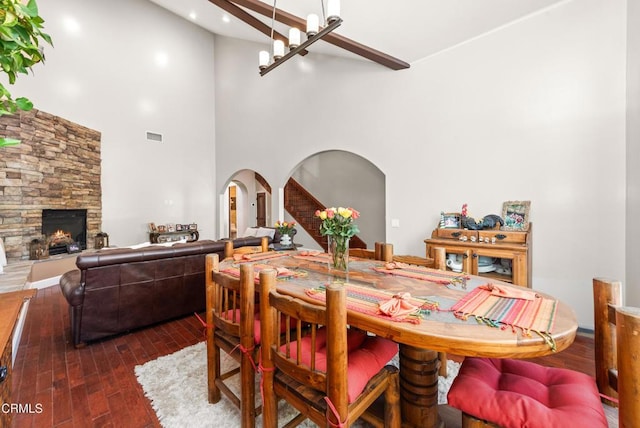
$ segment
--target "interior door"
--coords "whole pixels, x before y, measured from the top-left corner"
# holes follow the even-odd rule
[[[236,191],[237,190],[235,185],[229,187],[229,236],[232,240],[237,237],[237,221],[236,200],[237,196]]]
[[[259,192],[256,196],[256,216],[257,214],[256,223],[256,227],[266,227],[266,192]]]

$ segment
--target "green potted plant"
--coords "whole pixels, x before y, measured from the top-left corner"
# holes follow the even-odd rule
[[[41,40],[53,45],[50,36],[42,31],[44,21],[39,15],[36,0],[30,0],[25,4],[20,0],[0,0],[0,70],[7,75],[9,84],[14,84],[18,74],[27,74],[33,65],[45,61]],[[14,113],[19,109],[27,112],[33,108],[32,102],[24,97],[13,98],[11,94],[4,85],[0,82],[0,116]],[[19,140],[4,137],[0,137],[0,147],[18,144]]]

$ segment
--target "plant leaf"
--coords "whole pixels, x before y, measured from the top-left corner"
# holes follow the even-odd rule
[[[15,25],[18,21],[18,19],[16,15],[12,12],[8,10],[7,10],[5,14],[5,17],[3,22],[2,25],[7,26],[11,26]]]
[[[3,147],[16,145],[20,144],[20,140],[9,138],[0,137],[0,147]]]
[[[15,101],[19,109],[23,110],[24,111],[29,111],[34,108],[33,107],[33,103],[28,99],[24,97],[20,97],[15,99]]]

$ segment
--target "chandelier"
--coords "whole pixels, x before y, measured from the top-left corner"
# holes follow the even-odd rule
[[[274,39],[274,27],[276,11],[276,0],[274,0],[271,27],[271,52],[264,50],[259,52],[259,65],[260,75],[263,76],[289,59],[303,51],[309,46],[329,34],[343,22],[340,16],[340,4],[339,0],[327,0],[327,8],[326,15],[323,0],[320,0],[322,8],[322,15],[325,26],[320,30],[320,21],[318,15],[312,13],[307,16],[306,25],[306,40],[301,44],[302,32],[299,28],[293,27],[289,29],[288,46],[289,50],[285,55],[285,42],[280,39]]]

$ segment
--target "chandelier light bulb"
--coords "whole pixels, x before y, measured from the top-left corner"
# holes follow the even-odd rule
[[[269,63],[269,52],[264,50],[259,52],[259,67],[261,70],[267,67]]]
[[[340,1],[338,0],[327,0],[327,22],[328,24],[340,18]]]
[[[290,28],[289,31],[289,47],[290,49],[294,49],[300,45],[301,35],[301,33],[299,29],[295,28]]]
[[[278,60],[284,56],[284,42],[281,40],[274,40],[273,45],[273,54],[274,60]]]
[[[307,26],[306,33],[308,37],[310,37],[314,36],[318,33],[319,29],[319,19],[318,15],[314,14],[309,14],[307,17]]]

